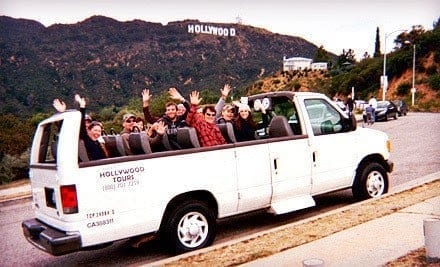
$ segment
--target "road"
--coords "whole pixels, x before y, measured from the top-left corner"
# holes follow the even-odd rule
[[[165,252],[156,241],[149,242],[136,249],[132,248],[126,241],[117,242],[111,246],[99,250],[87,251],[56,257],[50,255],[39,250],[28,243],[23,237],[21,229],[21,221],[33,217],[29,200],[0,206],[0,232],[2,236],[0,243],[0,256],[2,260],[0,266],[75,266],[79,265],[98,266],[117,266],[153,262],[171,256]],[[391,176],[391,186],[395,186],[426,175],[440,171],[440,147],[439,143],[440,123],[440,113],[409,113],[408,116],[386,122],[378,122],[368,127],[388,133],[393,145],[392,159],[395,164],[395,169]],[[279,216],[274,216],[264,213],[257,213],[239,217],[220,224],[215,244],[227,241],[281,225],[301,220],[329,210],[353,203],[350,191],[346,190],[317,198],[318,207],[312,208]]]

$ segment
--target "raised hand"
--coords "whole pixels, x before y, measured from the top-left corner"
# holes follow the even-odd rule
[[[184,97],[180,94],[176,88],[172,87],[168,89],[168,91],[171,99],[175,100],[179,100],[179,101],[183,102],[185,101]]]
[[[227,98],[229,94],[232,89],[230,85],[229,84],[225,84],[223,88],[222,90],[221,88],[221,96],[225,101],[226,99]]]
[[[53,106],[59,113],[60,111],[60,113],[65,111],[66,109],[66,104],[62,101],[59,99],[54,99],[53,102]]]
[[[199,97],[199,92],[197,91],[192,91],[190,95],[190,103],[193,105],[199,105],[202,99],[202,98]]]
[[[164,135],[166,130],[166,127],[164,121],[160,121],[156,123],[155,122],[156,126],[155,129],[156,133],[160,135]]]
[[[86,103],[85,98],[81,97],[79,94],[75,94],[75,100],[78,104],[79,102],[80,108],[84,108],[86,107]]]
[[[144,107],[149,105],[150,99],[151,101],[152,96],[149,91],[148,89],[144,89],[142,92],[142,97],[143,105]]]

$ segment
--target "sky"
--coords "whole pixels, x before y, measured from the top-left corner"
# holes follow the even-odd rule
[[[0,15],[35,20],[47,26],[57,23],[72,24],[82,21],[94,15],[101,15],[121,21],[130,21],[136,19],[152,22],[158,22],[165,25],[169,22],[190,19],[197,19],[202,22],[229,23],[236,23],[238,17],[243,24],[263,28],[274,33],[300,37],[337,55],[341,54],[343,49],[353,49],[357,59],[361,58],[366,51],[373,56],[376,37],[376,30],[378,26],[380,31],[381,53],[385,50],[385,38],[387,54],[394,48],[393,42],[396,36],[404,30],[410,31],[413,25],[421,25],[427,30],[431,30],[433,24],[440,16],[440,0],[434,0],[220,0],[88,0],[0,0]],[[296,55],[286,55],[290,57]]]

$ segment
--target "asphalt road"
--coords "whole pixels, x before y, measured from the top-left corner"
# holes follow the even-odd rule
[[[0,242],[0,266],[75,266],[79,265],[92,266],[121,266],[153,262],[170,256],[154,241],[147,243],[136,249],[130,247],[126,241],[120,241],[109,247],[98,250],[81,252],[57,257],[52,256],[37,249],[27,242],[23,237],[21,229],[21,221],[33,217],[29,200],[0,206],[0,231],[2,238]],[[369,127],[388,133],[393,145],[392,159],[395,164],[395,169],[390,178],[392,187],[429,174],[440,171],[440,113],[409,113],[408,116],[385,122],[378,122]],[[218,236],[215,243],[220,243],[257,232],[310,217],[322,212],[353,203],[350,191],[346,190],[317,198],[318,207],[313,208],[280,216],[274,216],[263,213],[258,213],[239,217],[220,224]]]

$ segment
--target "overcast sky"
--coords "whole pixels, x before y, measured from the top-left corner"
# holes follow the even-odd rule
[[[113,18],[119,21],[129,21],[135,19],[166,24],[171,21],[177,21],[187,19],[197,19],[203,22],[236,23],[238,16],[244,24],[263,28],[275,33],[301,37],[319,46],[323,45],[325,49],[338,55],[342,53],[343,49],[353,49],[358,60],[367,51],[371,56],[374,52],[374,48],[376,33],[376,27],[380,27],[381,51],[384,52],[384,33],[388,34],[386,49],[388,53],[393,47],[393,41],[399,30],[411,30],[412,25],[421,25],[427,30],[431,30],[433,23],[440,15],[440,0],[280,0],[223,0],[219,1],[205,0],[0,0],[0,14],[16,18],[24,18],[38,21],[47,26],[57,23],[69,24],[79,22],[93,15],[101,15]]]

